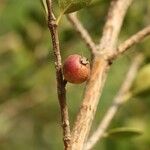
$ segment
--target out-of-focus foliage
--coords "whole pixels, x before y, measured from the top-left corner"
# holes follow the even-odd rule
[[[146,65],[142,68],[141,69],[138,74],[135,80],[135,82],[133,86],[133,93],[141,94],[142,92],[146,93],[144,92],[149,92],[150,90],[150,64]]]
[[[107,138],[118,139],[116,140],[124,139],[127,138],[125,139],[129,138],[133,138],[133,137],[141,135],[142,133],[140,130],[132,128],[128,128],[122,127],[120,128],[115,128],[110,130],[105,133],[104,137]]]
[[[44,11],[39,0],[32,1],[30,0],[1,0],[0,3],[0,150],[59,150],[63,149],[62,137],[62,133],[60,125],[60,114],[56,91],[56,87],[54,61],[49,32],[47,28]],[[139,129],[143,131],[143,135],[136,138],[123,140],[104,139],[101,143],[98,143],[95,149],[108,150],[112,149],[117,150],[148,150],[150,146],[150,91],[147,91],[146,94],[134,97],[125,104],[119,111],[109,128],[124,127],[124,126]],[[142,66],[150,63],[150,38],[147,38],[146,40],[134,47],[112,65],[104,91],[98,109],[92,131],[95,129],[110,104],[120,85],[124,78],[126,72],[135,53],[139,51],[145,55],[145,61]],[[150,23],[150,9],[149,0],[138,0],[133,2],[133,3],[129,10],[124,22],[120,37],[120,42]],[[79,13],[79,17],[94,39],[94,40],[98,42],[104,23],[106,14],[110,1],[101,0],[96,2],[90,8],[82,9]],[[89,57],[89,53],[85,45],[64,17],[63,17],[60,23],[59,31],[61,48],[61,52],[63,59],[70,54],[77,53]],[[73,122],[80,105],[85,84],[79,85],[67,84],[67,96],[71,123]],[[60,12],[60,10],[57,3],[54,3],[54,10],[57,17]],[[140,81],[141,87],[143,86],[144,82]]]

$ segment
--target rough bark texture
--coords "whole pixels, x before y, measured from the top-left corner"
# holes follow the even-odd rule
[[[148,27],[142,30],[130,38],[122,44],[117,48],[116,46],[118,41],[118,36],[120,32],[123,21],[128,8],[133,0],[111,0],[111,4],[109,9],[107,18],[104,27],[102,37],[100,40],[99,44],[94,44],[93,40],[87,30],[83,26],[75,14],[68,15],[68,19],[71,23],[77,32],[78,32],[82,39],[90,50],[92,59],[91,74],[86,86],[81,106],[75,122],[73,128],[71,135],[70,134],[70,128],[69,123],[68,110],[66,102],[66,97],[65,84],[63,80],[62,68],[60,51],[58,35],[57,27],[57,23],[51,9],[51,0],[46,0],[48,8],[48,24],[52,39],[53,48],[55,57],[56,72],[57,82],[57,89],[60,106],[62,122],[63,133],[65,149],[68,150],[83,150],[85,142],[87,139],[91,126],[97,107],[102,91],[107,75],[107,71],[108,71],[112,60],[116,59],[119,55],[125,51],[133,45],[139,42],[146,36],[150,34],[150,28]]]
[[[104,116],[102,120],[99,124],[98,128],[96,130],[88,140],[88,141],[85,146],[85,150],[89,150],[93,148],[96,143],[101,140],[101,139],[105,133],[107,129],[113,118],[117,112],[120,106],[129,98],[130,94],[128,93],[130,88],[131,88],[132,84],[137,73],[138,69],[140,66],[143,60],[143,55],[139,54],[137,55],[136,55],[132,62],[131,66],[130,66],[126,76],[121,86],[121,87],[113,101],[112,104]]]
[[[106,23],[103,31],[103,35],[99,46],[100,53],[95,54],[93,61],[92,59],[92,71],[91,76],[86,86],[86,87],[82,104],[75,123],[73,129],[72,134],[71,145],[71,149],[74,150],[82,150],[84,145],[84,143],[88,136],[90,128],[91,128],[91,124],[95,115],[95,113],[99,100],[104,83],[107,75],[107,71],[109,62],[105,60],[105,52],[110,51],[114,51],[115,47],[121,27],[125,14],[132,0],[112,0],[111,7],[110,7]]]
[[[55,17],[54,16],[52,10],[52,5],[51,0],[46,0],[47,5],[48,9],[48,25],[51,35],[52,42],[53,48],[55,59],[56,76],[57,82],[57,91],[60,108],[61,116],[61,121],[63,132],[63,136],[64,146],[65,150],[68,150],[70,146],[70,137],[71,139],[70,132],[69,119],[67,103],[66,102],[66,94],[65,83],[63,79],[62,66],[60,50],[58,34],[58,31]]]
[[[108,64],[103,58],[97,57],[93,60],[92,70],[91,73],[91,77],[88,82],[85,91],[85,95],[83,99],[83,103],[82,104],[76,121],[72,132],[72,138],[71,149],[74,150],[79,150],[83,149],[83,144],[85,140],[87,137],[87,133],[88,133],[91,126],[92,121],[97,107],[98,100],[100,96],[101,91],[104,84],[104,82],[106,78],[106,73],[108,66]]]

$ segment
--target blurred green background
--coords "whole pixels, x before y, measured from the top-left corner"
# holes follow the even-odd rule
[[[0,0],[0,150],[63,150],[62,133],[60,125],[60,114],[56,91],[54,60],[53,55],[49,32],[47,28],[45,15],[40,0],[30,1],[32,0]],[[122,56],[112,65],[96,115],[96,118],[93,124],[92,131],[96,128],[99,122],[106,111],[119,88],[122,82],[130,64],[136,52],[141,52],[144,54],[145,58],[140,71],[145,70],[142,76],[137,78],[138,84],[133,85],[133,89],[138,89],[138,93],[119,110],[109,128],[124,127],[133,127],[142,130],[143,134],[135,138],[122,139],[118,140],[108,138],[103,140],[95,146],[94,150],[149,150],[150,146],[150,64],[150,38],[148,38],[128,51],[124,56]],[[120,42],[144,27],[150,23],[150,0],[138,1],[134,1],[128,12],[124,22],[123,28],[120,35]],[[100,0],[92,7],[82,9],[79,13],[79,17],[96,42],[98,42],[101,35],[102,28],[104,24],[106,14],[110,1]],[[59,31],[61,48],[61,52],[63,60],[70,54],[77,53],[89,57],[89,52],[85,45],[69,23],[65,17],[63,17],[60,24]],[[81,102],[84,88],[84,84],[79,85],[67,84],[67,95],[71,124],[72,125]],[[57,3],[54,3],[54,10],[57,16],[60,11]]]

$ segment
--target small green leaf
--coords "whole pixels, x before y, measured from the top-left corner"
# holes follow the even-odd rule
[[[48,14],[47,5],[46,4],[46,0],[40,0],[42,5],[44,9],[46,14]]]
[[[137,129],[132,128],[128,128],[122,127],[124,128],[116,128],[111,130],[106,133],[105,137],[108,137],[118,139],[130,138],[141,135],[142,133],[142,131]]]
[[[135,95],[138,95],[144,93],[148,91],[150,91],[150,64],[145,65],[144,67],[142,67],[137,76],[133,85],[133,86],[132,90]]]
[[[92,0],[58,0],[59,6],[62,10],[63,13],[69,13],[77,11],[85,7],[89,6]]]

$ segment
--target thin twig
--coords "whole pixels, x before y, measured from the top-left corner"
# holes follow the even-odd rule
[[[96,46],[87,30],[85,29],[79,20],[76,15],[76,13],[71,13],[73,14],[68,14],[67,17],[68,19],[76,30],[80,35],[84,42],[85,42],[87,46],[91,51],[93,54],[96,50]]]
[[[112,0],[111,3],[111,5],[109,9],[109,13],[108,13],[106,22],[104,28],[102,37],[100,41],[100,45],[99,43],[100,50],[106,50],[107,48],[107,52],[109,50],[113,51],[112,50],[116,48],[117,40],[118,42],[118,35],[120,32],[121,27],[126,13],[128,8],[130,5],[132,1],[133,0]]]
[[[107,73],[109,66],[108,61],[106,61],[104,57],[105,57],[105,53],[103,53],[104,55],[100,55],[95,53],[92,62],[91,75],[87,83],[82,103],[73,128],[72,133],[71,145],[71,149],[76,150],[82,150],[85,142],[88,136],[91,126],[97,107],[102,91],[107,75]],[[123,19],[127,10],[132,0],[113,0],[113,4],[114,6],[109,9],[109,16],[107,19],[102,38],[100,46],[100,52],[103,50],[105,52],[109,50],[113,50],[114,46],[116,44],[118,37],[119,32],[122,24]]]
[[[140,42],[146,37],[150,35],[150,26],[149,26],[147,27],[146,27],[132,36],[124,42],[118,47],[117,51],[112,54],[112,56],[109,56],[113,59],[114,59],[120,55],[121,54],[125,52],[131,47]]]
[[[69,117],[68,113],[68,109],[66,101],[66,91],[64,82],[63,77],[62,69],[62,65],[60,51],[59,40],[58,35],[58,31],[55,16],[53,15],[52,8],[52,4],[51,0],[46,0],[47,5],[48,9],[48,25],[51,35],[53,48],[55,59],[56,76],[57,80],[57,90],[60,107],[61,113],[61,120],[63,131],[63,138],[65,149],[66,150],[68,150],[70,146],[70,137],[71,139],[70,132]]]
[[[100,141],[107,129],[113,118],[117,112],[119,108],[130,96],[128,94],[129,90],[131,87],[138,70],[143,60],[143,55],[139,54],[134,58],[134,59],[128,71],[124,81],[123,82],[119,91],[113,101],[112,104],[106,113],[104,117],[100,123],[98,127],[91,137],[89,139],[86,145],[85,144],[85,149],[88,150],[92,149],[97,142]]]

